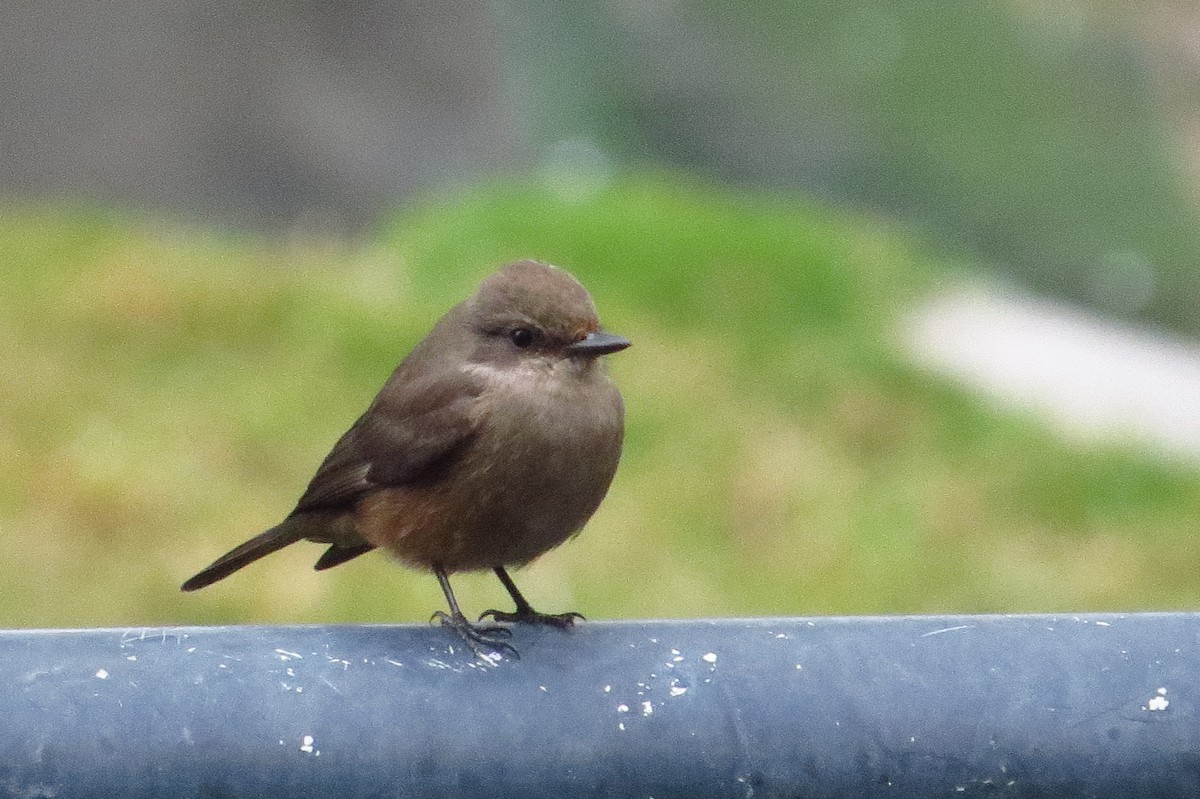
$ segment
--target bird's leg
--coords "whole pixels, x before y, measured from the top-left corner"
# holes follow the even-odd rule
[[[480,624],[470,622],[461,611],[451,588],[447,574],[444,568],[437,566],[434,570],[449,606],[451,612],[437,611],[432,615],[444,627],[448,627],[456,632],[479,659],[492,660],[487,650],[506,654],[519,659],[517,649],[500,639],[511,636],[511,630],[494,624]]]
[[[569,612],[558,614],[546,614],[535,611],[518,589],[503,567],[495,566],[494,572],[516,604],[515,612],[510,613],[492,609],[485,611],[479,618],[491,617],[497,621],[547,625],[563,629],[572,627],[576,619],[583,620],[583,615],[576,612]]]

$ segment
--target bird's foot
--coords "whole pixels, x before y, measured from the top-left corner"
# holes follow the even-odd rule
[[[561,629],[573,628],[576,620],[586,620],[582,614],[575,612],[567,612],[559,614],[547,614],[538,612],[529,607],[519,608],[514,612],[505,612],[494,609],[490,609],[481,614],[480,620],[489,617],[498,622],[544,625]]]
[[[512,630],[495,624],[483,624],[473,623],[460,613],[452,614],[437,610],[431,620],[436,619],[442,626],[453,630],[460,636],[475,656],[481,660],[495,663],[495,655],[506,655],[519,660],[519,652],[503,639],[511,637]]]

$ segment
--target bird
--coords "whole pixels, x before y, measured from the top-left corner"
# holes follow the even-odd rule
[[[398,364],[371,403],[325,457],[294,508],[283,521],[231,550],[182,584],[183,592],[201,589],[282,548],[303,540],[328,545],[313,568],[327,570],[379,548],[407,566],[436,575],[449,609],[432,617],[459,635],[478,657],[492,657],[498,652],[518,656],[504,622],[570,628],[581,615],[575,612],[550,614],[534,611],[507,571],[524,565],[579,533],[606,495],[621,457],[625,410],[620,392],[608,376],[602,357],[628,348],[631,341],[602,329],[592,298],[580,282],[563,269],[531,259],[509,263],[483,280],[471,296],[451,308]],[[461,610],[450,584],[451,574],[492,570],[516,605],[514,611],[487,610],[472,623]]]

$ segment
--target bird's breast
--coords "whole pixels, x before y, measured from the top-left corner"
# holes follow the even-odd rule
[[[361,506],[372,511],[358,514],[364,537],[412,564],[426,566],[441,565],[453,572],[527,563],[580,530],[604,498],[619,461],[623,432],[623,407],[619,393],[599,368],[579,372],[569,363],[570,370],[503,369],[485,378],[485,387],[476,404],[476,434],[470,447],[439,481],[432,484],[384,489],[366,498]]]

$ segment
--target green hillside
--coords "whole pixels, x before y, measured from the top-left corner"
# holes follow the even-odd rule
[[[218,554],[284,516],[332,442],[363,409],[396,362],[439,315],[495,264],[530,255],[568,267],[590,287],[607,326],[636,344],[610,361],[629,411],[625,459],[608,499],[583,535],[517,576],[537,606],[601,617],[1190,608],[1200,594],[1194,526],[1200,518],[1200,477],[1129,451],[1062,444],[1031,420],[1001,414],[908,366],[893,348],[894,322],[924,292],[955,275],[950,264],[901,232],[795,199],[729,192],[660,175],[622,181],[586,196],[562,197],[536,185],[498,185],[431,199],[384,226],[373,239],[352,245],[309,238],[267,239],[191,229],[89,209],[7,209],[0,213],[0,450],[1,626],[131,625],[228,621],[422,621],[442,603],[435,581],[373,554],[324,575],[310,570],[321,548],[299,544],[198,595],[181,595],[177,584]],[[496,581],[482,574],[456,580],[462,603],[475,612],[506,601]]]

